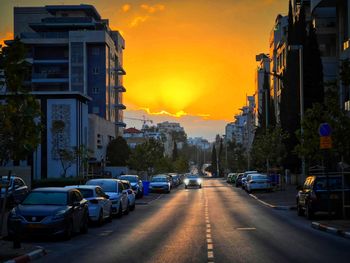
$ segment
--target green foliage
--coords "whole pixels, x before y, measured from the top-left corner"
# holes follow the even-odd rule
[[[125,139],[120,136],[113,140],[108,144],[106,154],[108,162],[108,166],[125,166],[127,165],[127,161],[129,158],[130,152],[131,152],[129,147],[126,142]]]
[[[128,162],[129,166],[133,169],[137,171],[147,171],[151,175],[153,170],[154,172],[154,166],[155,168],[157,162],[163,158],[164,148],[161,142],[158,141],[153,139],[150,139],[150,140],[142,144],[136,146],[136,147],[131,153]]]
[[[340,70],[340,76],[341,80],[345,86],[346,86],[350,85],[350,60],[348,59],[344,59],[343,61],[342,59]]]
[[[267,167],[265,165],[267,161],[271,167],[267,168],[276,167],[281,167],[282,161],[286,154],[286,150],[283,141],[288,138],[287,133],[283,132],[280,126],[275,127],[271,127],[266,130],[266,132],[261,131],[256,133],[254,140],[253,145],[251,152],[251,156],[255,162],[255,167],[262,169]]]
[[[227,150],[228,164],[228,168],[230,171],[239,172],[246,170],[247,166],[247,160],[245,150],[241,144],[238,144],[234,141],[228,143]]]
[[[214,143],[212,150],[211,161],[210,172],[216,175],[217,175],[217,164],[218,166],[217,159],[217,154],[215,146],[215,145]]]
[[[173,166],[173,170],[178,173],[184,173],[189,171],[189,167],[188,160],[182,157],[180,157],[174,162]]]
[[[17,161],[25,159],[34,151],[40,142],[41,125],[39,123],[39,119],[41,115],[39,103],[26,87],[23,86],[23,82],[30,76],[30,64],[25,61],[26,49],[17,37],[10,46],[3,47],[0,53],[0,68],[4,69],[5,82],[7,94],[3,98],[3,102],[0,106],[0,165],[5,165],[11,160]]]
[[[178,156],[178,152],[177,145],[176,141],[174,141],[172,155],[172,160],[175,161],[177,160]]]

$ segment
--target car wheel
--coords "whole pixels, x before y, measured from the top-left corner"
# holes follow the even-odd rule
[[[103,210],[101,209],[99,213],[99,217],[97,223],[100,227],[103,223]]]
[[[122,208],[122,204],[120,202],[117,215],[117,218],[121,218],[123,214]]]
[[[202,185],[199,185],[199,188],[202,188]]]
[[[130,205],[128,201],[127,206],[127,207],[124,213],[126,215],[128,215],[130,211]]]
[[[185,185],[185,189],[189,188],[187,187],[189,186]]]
[[[81,226],[80,229],[80,233],[82,234],[86,234],[88,231],[88,227],[89,217],[86,213],[84,217],[82,220]]]
[[[63,240],[70,240],[72,236],[73,230],[73,225],[72,221],[69,221],[66,227],[63,238],[65,239]]]
[[[303,216],[304,215],[304,211],[301,206],[297,203],[297,215],[299,216]]]
[[[314,217],[314,212],[313,212],[310,204],[308,202],[306,205],[305,214],[306,218],[310,220],[312,220]]]

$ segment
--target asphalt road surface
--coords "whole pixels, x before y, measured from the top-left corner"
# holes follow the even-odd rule
[[[297,217],[295,211],[284,211],[274,210],[256,201],[240,189],[234,188],[221,179],[205,179],[202,189],[186,189],[182,186],[168,194],[161,195],[159,199],[147,204],[138,205],[135,211],[101,227],[90,228],[88,234],[75,236],[71,241],[41,241],[36,243],[45,247],[48,253],[45,257],[41,258],[38,262],[170,262],[284,262],[350,262],[350,240],[312,229],[309,222],[304,218]]]

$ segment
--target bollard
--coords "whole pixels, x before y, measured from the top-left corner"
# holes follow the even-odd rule
[[[13,242],[13,247],[14,249],[18,249],[21,248],[21,220],[19,219],[14,219],[13,222],[14,229]]]

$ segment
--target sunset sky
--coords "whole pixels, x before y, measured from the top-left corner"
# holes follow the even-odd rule
[[[142,0],[101,0],[95,1],[69,0],[0,0],[0,39],[11,39],[13,28],[13,6],[36,6],[56,4],[78,4],[82,3],[94,5],[102,17],[110,20],[110,27],[121,32],[127,42],[124,54],[124,67],[127,73],[124,82],[127,91],[124,95],[124,103],[127,107],[124,117],[140,118],[144,115],[155,123],[166,120],[180,122],[190,137],[202,136],[212,141],[216,134],[223,134],[226,122],[233,121],[233,117],[245,103],[245,96],[254,94],[255,86],[256,54],[268,51],[268,40],[277,14],[287,14],[288,0]],[[128,126],[141,127],[142,122],[125,119]]]

